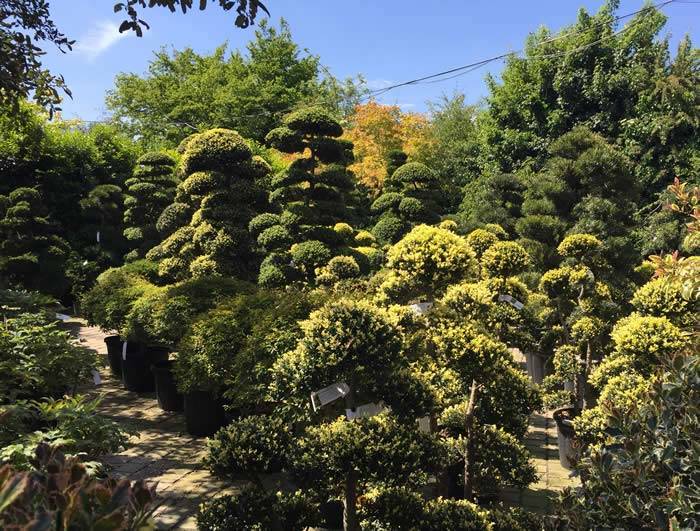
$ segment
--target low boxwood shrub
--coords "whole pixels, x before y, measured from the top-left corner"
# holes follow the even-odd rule
[[[197,515],[197,527],[202,531],[247,530],[302,531],[320,524],[318,507],[308,496],[300,491],[290,493],[282,492],[268,492],[259,487],[247,488],[236,494],[223,496],[200,505]]]
[[[270,416],[260,415],[254,415],[235,421],[218,431],[207,443],[208,453],[204,460],[207,465],[214,473],[226,476],[241,475],[259,483],[259,475],[264,473],[279,472],[286,464],[292,441],[292,433],[287,423],[282,419]]]

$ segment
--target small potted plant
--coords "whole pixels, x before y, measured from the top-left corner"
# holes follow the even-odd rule
[[[174,360],[167,359],[158,361],[152,365],[151,369],[154,375],[156,396],[159,406],[165,411],[183,411],[184,399],[182,394],[178,391],[173,370]]]
[[[232,361],[239,346],[245,337],[237,323],[235,312],[223,309],[215,309],[201,315],[192,325],[188,333],[181,341],[173,367],[177,388],[184,396],[184,409],[187,431],[193,436],[208,436],[217,431],[226,422],[222,401],[222,397],[227,376],[231,369]]]

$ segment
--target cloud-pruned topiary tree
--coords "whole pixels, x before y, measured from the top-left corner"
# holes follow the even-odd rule
[[[352,194],[355,189],[355,179],[346,166],[353,161],[352,143],[339,138],[343,131],[339,122],[324,110],[313,107],[291,113],[284,120],[284,125],[271,131],[266,138],[267,144],[283,152],[300,155],[286,169],[272,179],[270,201],[277,207],[278,213],[265,213],[253,219],[250,228],[259,248],[266,256],[260,268],[259,283],[266,286],[277,286],[295,280],[314,281],[316,269],[326,266],[332,257],[339,254],[350,254],[347,230],[334,230],[334,224],[355,220]]]
[[[70,252],[69,244],[57,234],[57,228],[50,220],[39,192],[33,188],[16,188],[7,196],[0,196],[0,265],[0,274],[13,286],[39,291],[59,297],[64,296],[68,287],[65,271],[65,264]]]
[[[384,193],[375,200],[371,207],[371,212],[379,217],[372,231],[375,236],[382,244],[393,244],[409,231],[414,224],[421,223],[434,223],[439,221],[440,208],[439,203],[441,190],[437,175],[424,164],[416,162],[408,162],[395,169],[385,181],[384,186]]]
[[[148,251],[160,241],[156,224],[165,207],[171,204],[175,195],[175,181],[173,173],[175,164],[175,160],[165,153],[151,152],[140,157],[137,161],[132,177],[126,180],[125,184],[127,188],[124,201],[124,235],[128,242],[129,251],[124,258],[128,261],[132,261],[143,258]]]
[[[557,266],[559,261],[554,243],[560,241],[566,234],[589,233],[601,241],[603,255],[613,267],[624,274],[637,259],[631,235],[635,206],[639,193],[630,161],[619,151],[602,137],[583,127],[578,127],[555,141],[550,148],[551,157],[541,172],[529,180],[522,208],[523,217],[516,222],[516,230],[536,265],[542,270]]]
[[[248,225],[254,216],[268,207],[264,191],[255,184],[255,178],[269,170],[269,166],[252,156],[250,149],[242,137],[232,130],[214,129],[195,136],[188,141],[181,163],[185,178],[178,186],[174,203],[165,209],[157,223],[158,229],[169,235],[159,244],[148,252],[147,257],[159,261],[159,273],[167,279],[174,280],[209,275],[223,275],[249,279],[257,267],[251,246]]]

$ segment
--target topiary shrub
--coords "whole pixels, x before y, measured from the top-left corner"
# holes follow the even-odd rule
[[[252,152],[240,135],[233,131],[226,129],[213,129],[190,137],[184,148],[184,153],[181,163],[184,174],[191,174],[198,171],[210,170],[228,172],[231,166],[252,158]]]
[[[40,291],[58,297],[64,296],[68,288],[68,280],[66,276],[66,262],[70,253],[69,244],[57,234],[57,228],[51,221],[38,191],[32,188],[17,188],[10,193],[9,197],[0,196],[5,206],[0,214],[0,275],[11,286]]]
[[[348,256],[337,256],[330,259],[327,265],[316,270],[316,279],[319,284],[325,284],[330,285],[342,280],[354,278],[360,275],[360,268],[355,258]]]
[[[483,254],[481,263],[486,276],[504,279],[526,271],[530,264],[529,255],[522,246],[515,242],[497,242],[490,246]]]
[[[128,260],[132,261],[144,257],[147,251],[159,242],[159,231],[157,227],[158,222],[165,208],[171,204],[175,195],[175,185],[174,172],[175,160],[165,153],[152,152],[144,155],[137,160],[132,178],[126,181],[127,188],[125,202],[127,208],[124,212],[124,235],[129,244]],[[169,228],[182,221],[182,216],[177,207],[170,209],[161,226],[167,233]]]
[[[321,242],[316,240],[310,240],[293,245],[291,249],[291,257],[295,265],[300,268],[309,277],[313,274],[316,268],[326,264],[331,259],[331,251],[328,246]]]
[[[182,161],[183,171],[187,177],[178,186],[175,205],[161,221],[169,236],[147,254],[148,259],[160,260],[160,272],[165,279],[172,282],[188,278],[213,275],[234,276],[240,278],[249,278],[257,267],[248,228],[255,215],[268,207],[266,193],[255,184],[259,168],[253,160],[250,148],[236,132],[223,129],[215,129],[194,136],[188,143]]]
[[[215,473],[226,476],[243,476],[259,484],[261,474],[280,471],[285,466],[292,443],[292,434],[288,424],[281,419],[267,416],[249,416],[233,422],[218,431],[207,443],[207,455],[204,463]]]
[[[257,242],[260,247],[266,251],[288,248],[291,244],[293,240],[292,236],[284,226],[278,225],[274,225],[263,230],[257,237]]]
[[[289,493],[280,492],[274,493],[269,493],[259,487],[245,489],[235,495],[225,495],[200,505],[197,515],[197,528],[203,531],[236,530],[252,529],[281,531],[303,531],[320,523],[317,505],[306,495],[300,491]]]
[[[456,233],[458,229],[458,225],[457,222],[451,219],[446,219],[442,221],[441,221],[439,225],[438,226],[442,229],[451,231]]]
[[[359,230],[355,236],[354,240],[357,245],[361,247],[369,247],[373,246],[376,242],[376,238],[369,231],[363,230]]]
[[[481,229],[476,229],[466,236],[467,241],[474,251],[478,259],[480,259],[486,250],[494,244],[499,241],[499,238],[491,232]]]
[[[409,225],[404,221],[397,217],[386,216],[380,219],[372,229],[373,236],[382,244],[392,244],[398,241],[408,229]]]
[[[387,266],[391,271],[381,287],[382,292],[392,300],[407,300],[412,298],[421,297],[425,300],[433,300],[436,296],[440,296],[449,285],[476,275],[477,262],[473,251],[465,239],[449,231],[420,224],[401,240],[389,249]]]
[[[349,223],[345,223],[339,222],[341,223],[337,223],[333,226],[333,230],[338,234],[339,234],[345,243],[349,243],[353,241],[355,231]]]
[[[697,318],[697,314],[700,310],[698,303],[684,297],[683,287],[680,283],[672,281],[665,277],[660,277],[650,281],[641,287],[635,292],[631,302],[637,311],[645,315],[668,318],[673,323],[684,328],[689,328]]]
[[[375,200],[371,207],[372,213],[379,215],[379,220],[371,232],[383,243],[394,243],[410,229],[413,223],[422,222],[439,222],[438,201],[440,194],[439,182],[433,171],[422,163],[412,162],[398,167],[385,181],[385,193]],[[399,219],[403,224],[386,221],[388,219]]]

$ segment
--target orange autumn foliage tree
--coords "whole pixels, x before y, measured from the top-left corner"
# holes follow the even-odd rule
[[[358,181],[376,191],[381,190],[386,174],[386,158],[390,151],[401,150],[410,156],[420,150],[429,140],[429,121],[424,115],[417,113],[404,113],[397,105],[383,105],[373,101],[356,106],[353,114],[350,118],[344,137],[353,142],[354,148],[355,163],[349,167],[354,173]]]

